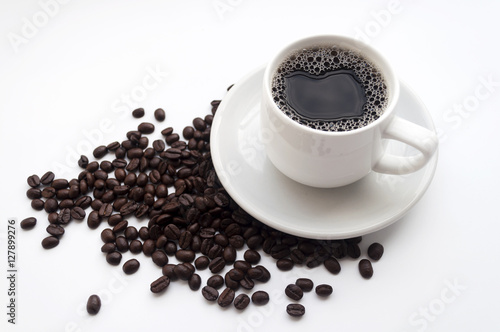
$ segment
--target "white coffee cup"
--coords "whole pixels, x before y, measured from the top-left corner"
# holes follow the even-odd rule
[[[320,35],[299,40],[285,47],[268,63],[264,75],[261,110],[261,132],[268,137],[265,142],[267,155],[276,168],[288,177],[300,183],[314,187],[329,188],[347,185],[361,179],[372,171],[381,173],[402,175],[417,171],[427,163],[436,151],[439,140],[434,132],[399,117],[395,113],[400,89],[398,80],[391,67],[381,54],[370,46],[349,37],[333,35]],[[376,66],[384,78],[387,87],[388,101],[383,114],[376,120],[363,127],[347,131],[332,132],[315,129],[294,121],[280,110],[273,100],[272,91],[272,79],[278,67],[287,57],[298,50],[314,47],[318,46],[334,46],[355,51]],[[388,153],[385,148],[389,139],[396,140],[412,146],[419,151],[415,156],[399,156]]]

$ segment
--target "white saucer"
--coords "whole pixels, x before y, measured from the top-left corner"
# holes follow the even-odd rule
[[[214,167],[224,187],[234,200],[246,211],[260,221],[278,230],[301,237],[320,239],[339,239],[359,236],[379,230],[395,222],[408,212],[420,199],[428,187],[433,177],[437,162],[437,152],[424,169],[406,176],[385,175],[373,172],[358,182],[341,188],[327,189],[312,188],[298,183],[288,178],[275,168],[267,158],[259,129],[261,84],[263,78],[264,68],[259,68],[249,74],[233,86],[220,104],[212,125],[210,145]],[[423,104],[405,84],[401,83],[400,99],[397,106],[397,115],[434,131],[433,120]],[[411,155],[415,151],[400,143],[389,141],[388,147],[393,152],[400,155]]]

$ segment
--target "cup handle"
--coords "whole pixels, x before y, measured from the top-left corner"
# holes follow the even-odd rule
[[[431,158],[437,149],[438,145],[438,140],[437,136],[434,132],[399,117],[395,116],[382,135],[382,139],[391,139],[399,141],[409,145],[420,151],[418,154],[406,157],[394,155],[384,152],[373,168],[375,172],[388,174],[401,175],[412,173],[422,168]]]

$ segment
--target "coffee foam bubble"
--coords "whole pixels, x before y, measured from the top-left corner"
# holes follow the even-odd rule
[[[317,130],[337,132],[357,129],[365,126],[379,118],[387,105],[388,98],[386,84],[379,70],[370,62],[362,56],[352,50],[342,49],[338,47],[314,47],[293,52],[283,61],[274,74],[272,81],[272,95],[275,103],[288,117],[301,124]],[[365,91],[367,101],[363,108],[363,115],[359,117],[327,121],[307,119],[297,113],[286,103],[285,94],[285,76],[296,71],[303,71],[315,75],[319,75],[339,69],[349,69],[354,71]]]

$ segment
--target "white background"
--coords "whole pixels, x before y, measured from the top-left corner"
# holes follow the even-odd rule
[[[107,328],[124,331],[151,329],[165,330],[202,328],[209,331],[267,331],[317,329],[340,331],[500,331],[498,316],[500,250],[498,246],[500,169],[499,144],[500,56],[498,40],[500,3],[492,1],[267,1],[259,0],[155,1],[0,0],[0,48],[1,266],[6,271],[6,235],[8,218],[38,217],[36,229],[18,232],[17,326],[7,324],[7,288],[6,272],[0,277],[1,330],[18,331],[101,331]],[[362,252],[374,241],[382,242],[386,250],[383,258],[374,264],[375,274],[369,282],[359,276],[356,260],[342,260],[342,272],[335,277],[321,267],[313,270],[297,268],[287,273],[277,271],[268,257],[263,258],[273,273],[271,282],[258,286],[274,295],[266,307],[251,305],[243,312],[207,303],[198,292],[193,292],[182,282],[173,283],[165,294],[154,297],[148,287],[162,272],[142,255],[140,271],[129,277],[118,267],[108,266],[100,250],[99,231],[90,231],[83,222],[70,224],[59,246],[49,252],[39,246],[47,224],[45,212],[33,211],[25,194],[27,176],[55,169],[57,177],[72,178],[80,172],[74,161],[87,148],[123,139],[126,131],[134,129],[139,122],[130,116],[131,109],[140,106],[147,110],[146,120],[152,120],[152,111],[160,106],[168,112],[164,127],[173,126],[178,133],[195,117],[210,113],[210,100],[222,98],[228,86],[264,62],[279,48],[302,36],[327,33],[344,34],[365,40],[385,54],[401,78],[419,95],[430,111],[440,134],[440,155],[436,175],[426,194],[405,218],[385,229],[363,237]],[[322,301],[313,293],[304,294],[305,316],[295,321],[284,312],[288,301],[283,294],[285,286],[300,276],[309,276],[317,283],[329,283],[336,289],[331,297]],[[100,293],[104,303],[98,316],[90,317],[81,309],[90,294]],[[202,270],[204,283],[209,274]]]

